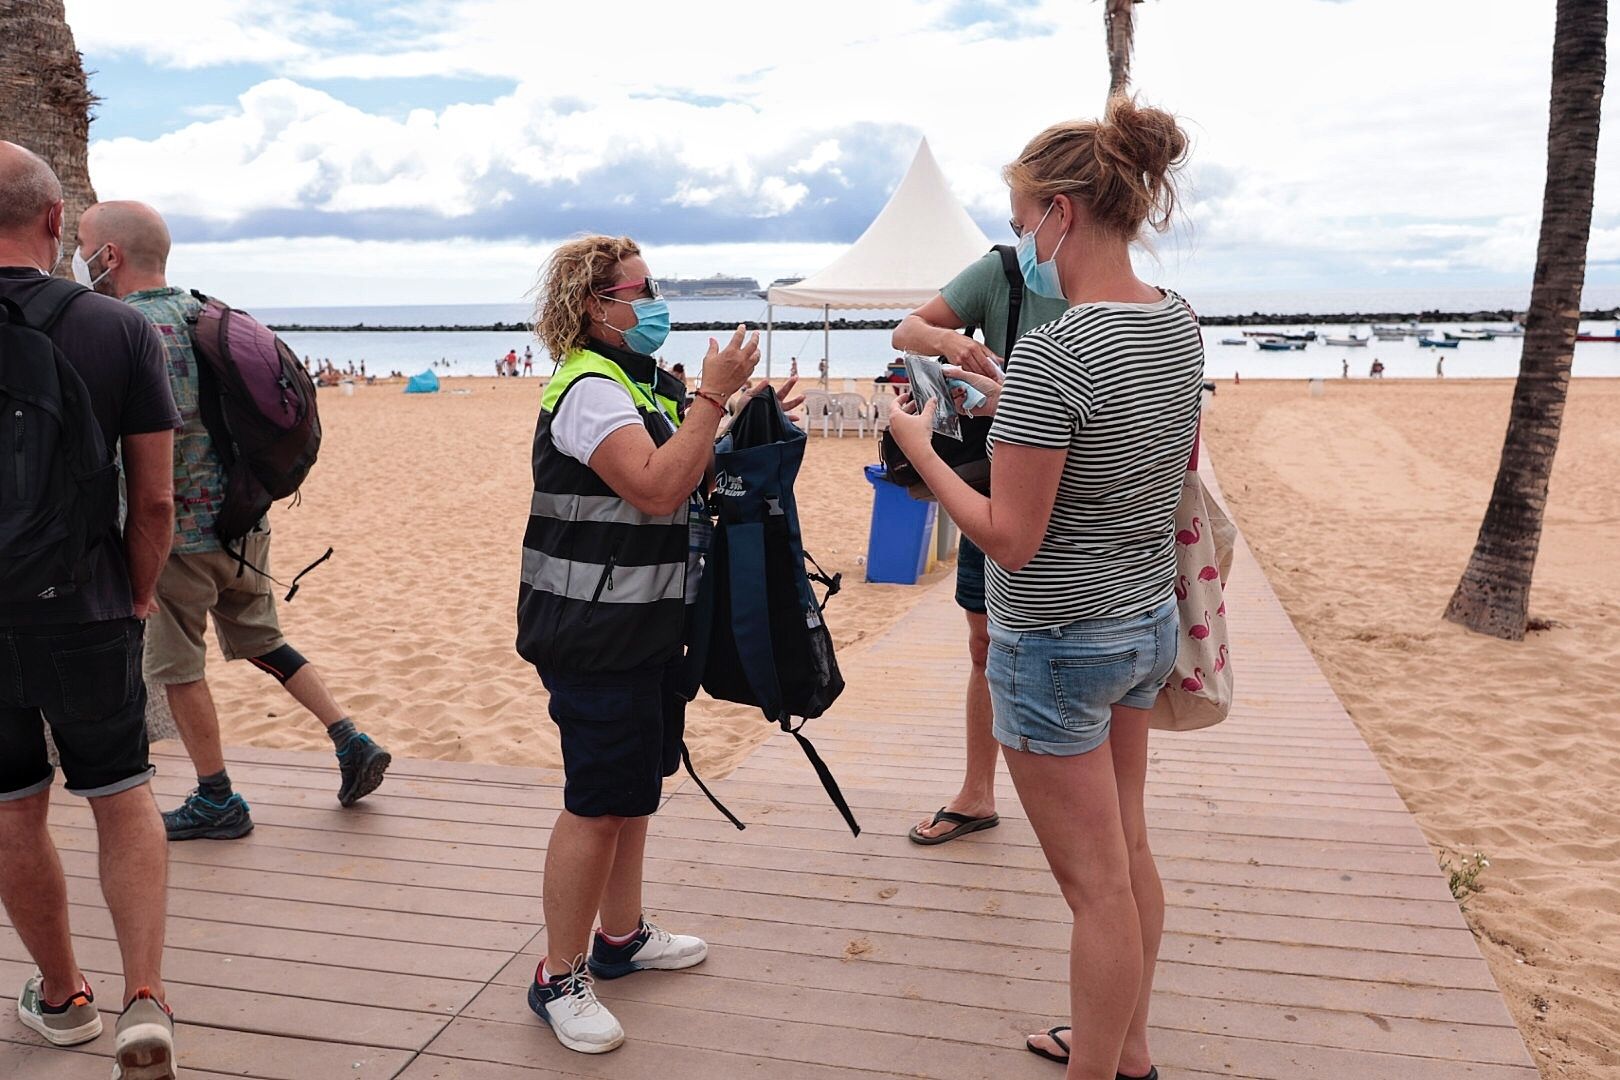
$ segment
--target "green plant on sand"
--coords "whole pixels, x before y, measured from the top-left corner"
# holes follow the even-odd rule
[[[1483,852],[1475,851],[1470,855],[1462,857],[1460,863],[1454,863],[1449,855],[1440,859],[1440,868],[1448,872],[1450,890],[1455,900],[1462,906],[1466,906],[1467,900],[1482,889],[1479,879],[1483,871],[1489,868],[1490,862]]]

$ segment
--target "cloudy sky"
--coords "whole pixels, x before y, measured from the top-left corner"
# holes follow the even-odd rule
[[[817,270],[863,230],[893,189],[921,138],[927,137],[956,193],[993,239],[1005,239],[1006,197],[998,170],[1036,130],[1055,120],[1097,113],[1108,85],[1099,4],[1088,0],[823,0],[811,5],[623,0],[597,5],[509,0],[398,0],[390,5],[304,0],[67,0],[68,16],[102,102],[92,129],[91,175],[101,197],[145,199],[167,214],[177,239],[174,273],[248,305],[518,301],[552,241],[583,230],[631,233],[645,243],[655,270],[665,276],[736,272],[767,279]],[[1157,246],[1154,279],[1178,286],[1286,290],[1527,284],[1532,268],[1543,175],[1554,0],[1150,0],[1139,7],[1135,83],[1145,97],[1183,117],[1196,147],[1186,179],[1187,221]],[[1620,283],[1620,144],[1609,94],[1588,280]]]

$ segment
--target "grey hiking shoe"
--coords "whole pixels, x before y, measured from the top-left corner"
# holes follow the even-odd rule
[[[178,1080],[174,1056],[172,1014],[166,1005],[156,1000],[146,988],[141,988],[126,1007],[116,1026],[112,1080]]]
[[[93,995],[87,983],[63,1004],[52,1005],[43,1000],[43,974],[37,972],[25,982],[18,1000],[18,1016],[22,1023],[56,1046],[70,1046],[94,1040],[101,1034],[103,1027],[100,1015],[93,1003]]]
[[[233,793],[221,804],[209,799],[198,790],[194,790],[178,808],[162,813],[167,838],[171,841],[198,839],[234,839],[247,835],[254,827],[246,801],[239,794]]]
[[[340,767],[341,783],[338,798],[343,807],[351,806],[380,787],[391,761],[391,754],[363,733],[357,733],[349,739],[337,753]]]

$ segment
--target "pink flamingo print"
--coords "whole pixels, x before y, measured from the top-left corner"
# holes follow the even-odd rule
[[[1215,580],[1219,577],[1219,573],[1216,567],[1211,565],[1207,565],[1199,571],[1198,579],[1205,582]]]
[[[1223,600],[1216,612],[1216,614],[1222,617],[1226,617],[1226,604]]]
[[[1201,668],[1195,668],[1194,674],[1183,679],[1181,685],[1181,689],[1188,692],[1196,692],[1202,689],[1204,685],[1202,676],[1204,674]]]
[[[1174,591],[1178,601],[1186,599],[1189,589],[1189,583],[1186,575],[1178,575],[1177,581]]]
[[[1210,613],[1206,610],[1204,614],[1204,618],[1202,623],[1189,628],[1189,633],[1192,638],[1200,641],[1206,639],[1209,635],[1211,631],[1211,620]]]
[[[1194,544],[1201,538],[1201,519],[1194,516],[1191,529],[1179,530],[1176,534],[1177,543],[1187,546]]]
[[[1225,644],[1221,644],[1214,666],[1214,671],[1219,672],[1223,670],[1227,664],[1228,660],[1228,646]]]

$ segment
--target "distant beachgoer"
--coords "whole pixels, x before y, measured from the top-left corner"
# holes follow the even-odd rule
[[[1444,359],[1443,355],[1438,357],[1437,356],[1436,373],[1437,378],[1444,378],[1444,371],[1443,367]]]
[[[1349,367],[1348,358],[1342,360],[1342,379],[1349,379]]]
[[[104,1029],[91,983],[77,963],[69,923],[90,916],[96,938],[114,934],[120,955],[110,957],[104,941],[92,947],[96,972],[123,974],[117,1035],[102,1042],[127,1075],[173,1078],[151,1066],[174,1061],[173,1028],[161,973],[166,923],[168,853],[150,783],[146,688],[138,677],[144,624],[155,608],[155,582],[171,538],[173,434],[179,423],[158,334],[138,314],[104,294],[123,255],[80,217],[74,275],[94,293],[51,276],[63,260],[66,212],[60,183],[46,161],[20,146],[0,140],[0,297],[43,325],[44,313],[58,312],[46,344],[13,327],[6,341],[43,350],[8,352],[8,382],[42,360],[54,376],[51,346],[76,375],[84,411],[55,425],[60,396],[15,396],[16,467],[27,467],[31,491],[7,482],[4,579],[9,601],[0,605],[0,792],[0,898],[9,917],[8,949],[26,951],[32,961],[16,997],[16,1019],[55,1047],[94,1041]],[[67,793],[90,803],[99,846],[97,865],[110,921],[69,902],[69,888],[48,822],[52,809],[79,816],[81,808],[51,805],[55,773],[42,732],[52,730]],[[90,1068],[88,1057],[56,1055],[21,1042],[6,1049],[11,1076],[58,1075]],[[97,482],[94,472],[73,485],[74,449],[82,446],[99,468],[119,457],[128,513],[121,525],[115,481]],[[69,530],[88,537],[91,546],[65,575],[40,560],[12,560],[19,550],[70,554]],[[55,465],[70,481],[64,492],[48,482]],[[76,512],[86,515],[82,525],[50,529]],[[100,1006],[109,1019],[119,1011],[109,1000]],[[74,833],[93,822],[80,816]],[[92,1069],[105,1076],[105,1058]]]
[[[675,363],[670,369],[671,374],[681,381],[682,385],[685,386],[687,382],[687,378],[684,364],[680,363]]]
[[[366,364],[364,359],[362,359],[359,365],[359,373],[361,378],[366,378]]]
[[[532,347],[526,345],[523,356],[523,376],[533,375],[533,358]]]
[[[958,792],[938,811],[911,828],[908,835],[915,844],[934,845],[999,824],[994,789],[999,751],[992,729],[992,707],[985,666],[991,641],[985,595],[985,556],[965,533],[960,539],[957,557],[955,599],[967,619],[969,664],[965,704],[966,748],[964,776]],[[943,357],[946,362],[986,376],[1000,372],[1013,343],[1006,340],[1011,291],[999,251],[983,254],[944,286],[940,294],[910,314],[893,332],[894,348]],[[1060,316],[1068,308],[1066,301],[1040,296],[1025,288],[1015,333],[1019,336]],[[983,327],[984,343],[958,332],[965,326]]]
[[[980,496],[932,448],[933,400],[919,417],[909,396],[889,421],[895,438],[952,520],[988,555],[986,589],[991,639],[988,664],[995,734],[1035,835],[1072,912],[1070,1006],[1063,1025],[1026,1040],[1031,1052],[1069,1064],[1069,1076],[1154,1076],[1147,1021],[1164,913],[1163,891],[1148,841],[1144,802],[1149,712],[1170,673],[1178,646],[1174,515],[1199,421],[1204,359],[1198,327],[1184,300],[1136,278],[1128,249],[1146,225],[1167,229],[1176,203],[1173,173],[1185,159],[1188,141],[1172,116],[1119,95],[1110,101],[1102,121],[1067,121],[1040,132],[1005,170],[1026,289],[1073,306],[1019,341],[1004,381],[952,367],[990,399],[993,494]]]
[[[163,686],[183,743],[197,772],[197,786],[179,807],[162,815],[169,840],[240,838],[254,829],[247,802],[234,792],[220,745],[219,718],[205,675],[205,631],[211,619],[225,660],[243,659],[270,676],[322,724],[334,745],[340,777],[337,801],[348,807],[378,788],[392,756],[356,727],[351,715],[337,703],[319,673],[282,635],[270,578],[271,536],[267,518],[239,542],[242,561],[225,549],[214,529],[227,484],[220,456],[202,420],[198,361],[187,329],[202,306],[190,292],[168,285],[166,270],[170,236],[161,215],[142,203],[116,202],[93,205],[83,219],[126,252],[126,260],[108,279],[111,289],[155,326],[164,344],[169,381],[184,424],[175,439],[172,469],[177,508],[172,547],[157,582],[158,609],[147,622],[143,673],[148,681]]]
[[[545,389],[533,445],[534,492],[518,600],[517,651],[539,671],[562,742],[565,804],[552,829],[543,872],[546,949],[528,993],[528,1005],[568,1049],[586,1053],[610,1052],[624,1041],[623,1027],[595,996],[593,978],[612,979],[642,970],[687,968],[704,961],[709,947],[699,937],[669,933],[646,920],[640,904],[648,820],[660,805],[663,779],[676,771],[682,754],[685,704],[678,692],[687,599],[696,596],[706,524],[702,490],[728,397],[744,388],[759,358],[758,337],[739,326],[723,349],[711,338],[698,393],[686,412],[682,383],[653,359],[668,337],[668,308],[638,246],[630,238],[591,235],[560,244],[543,270],[535,332],[559,367]],[[581,585],[588,578],[614,589],[611,603],[597,601],[603,585]],[[691,541],[669,537],[671,528],[691,531]]]
[[[829,382],[829,360],[825,357],[820,360],[818,365],[819,373],[818,379],[820,387],[824,390],[828,388]]]

